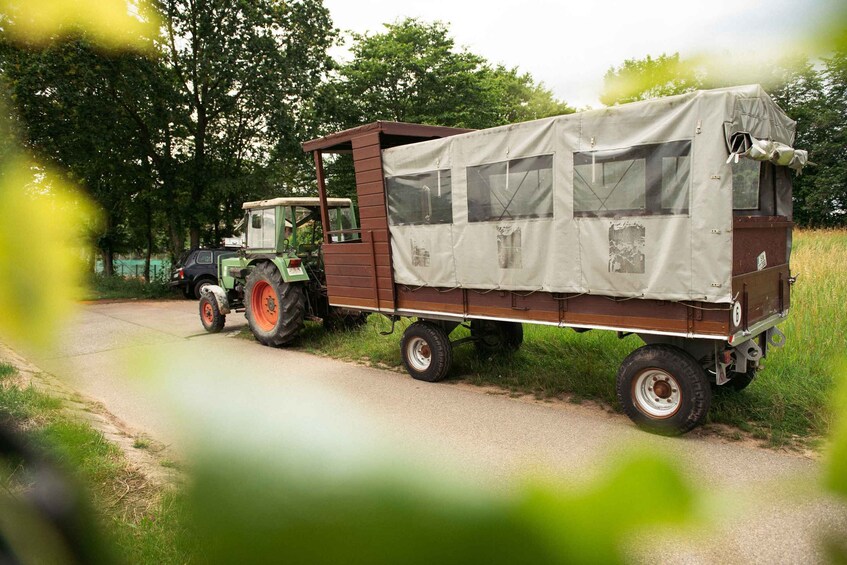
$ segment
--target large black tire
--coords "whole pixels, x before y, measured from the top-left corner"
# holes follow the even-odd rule
[[[287,344],[294,340],[304,325],[306,306],[305,292],[301,284],[284,282],[277,268],[270,261],[257,264],[246,279],[245,294],[245,315],[252,332],[258,341],[265,345],[277,347]]]
[[[664,344],[642,346],[633,352],[623,361],[617,375],[617,397],[627,416],[641,428],[662,435],[678,435],[688,432],[703,422],[707,415],[711,401],[711,391],[706,373],[693,357],[681,349]]]
[[[736,391],[741,391],[751,384],[757,373],[757,368],[749,367],[746,373],[730,372],[728,373],[729,381],[723,386],[729,387]]]
[[[333,307],[330,307],[330,312],[323,320],[324,328],[328,331],[349,331],[357,329],[366,324],[369,314],[368,312],[355,312]]]
[[[197,281],[193,284],[192,291],[192,296],[196,299],[200,299],[202,296],[202,291],[204,287],[209,286],[215,284],[215,280],[203,278]]]
[[[523,328],[521,323],[514,322],[473,319],[471,323],[471,335],[474,339],[474,345],[479,355],[486,357],[503,353],[513,353],[519,349],[523,341]]]
[[[427,322],[419,321],[410,325],[404,332],[401,342],[401,352],[403,363],[407,371],[414,379],[429,382],[436,382],[442,380],[447,374],[452,363],[453,351],[447,334],[440,326]]]
[[[205,330],[210,333],[217,333],[221,331],[225,324],[225,315],[221,314],[216,300],[207,294],[201,297],[199,303],[199,309],[201,321]]]

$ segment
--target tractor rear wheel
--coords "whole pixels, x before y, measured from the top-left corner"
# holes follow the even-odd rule
[[[256,265],[246,279],[245,294],[245,315],[252,332],[260,343],[271,346],[282,346],[294,340],[299,332],[303,328],[306,308],[306,298],[302,285],[283,282],[281,275],[277,268],[270,262],[264,262]]]
[[[518,350],[523,340],[523,332],[522,323],[514,322],[473,319],[471,323],[471,335],[474,339],[474,344],[478,354],[487,357],[501,353],[510,353]]]

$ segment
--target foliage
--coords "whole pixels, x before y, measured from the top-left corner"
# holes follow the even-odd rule
[[[95,216],[87,199],[62,182],[58,176],[20,155],[8,155],[0,161],[0,312],[0,338],[15,339],[25,336],[27,340],[43,346],[49,343],[58,324],[71,309],[71,300],[81,293],[84,269],[82,264],[85,253],[84,230]]]
[[[77,541],[83,544],[90,557],[97,556],[97,562],[116,562],[114,557],[120,557],[122,562],[140,563],[187,562],[187,546],[176,543],[183,527],[182,507],[178,497],[141,483],[119,449],[86,423],[77,421],[66,413],[61,401],[30,386],[23,388],[12,382],[3,382],[10,376],[17,376],[13,366],[0,362],[0,417],[12,418],[13,428],[28,429],[31,445],[50,450],[52,464],[60,470],[69,472],[70,476],[62,478],[73,488],[81,489],[82,501],[90,496],[95,506],[94,516],[89,516],[87,504],[82,504],[75,516],[81,528],[76,532]],[[26,472],[31,461],[23,461],[10,475],[3,464],[10,461],[0,459],[0,481],[9,494],[32,489],[33,474]],[[36,518],[39,527],[24,532],[36,544],[21,556],[24,562],[36,561],[55,549],[50,542],[53,538],[49,529],[42,531],[45,524]],[[27,509],[18,507],[24,496],[5,499],[6,492],[0,497],[5,513],[15,506],[19,516]],[[4,541],[18,541],[9,529],[0,527],[4,534]],[[140,489],[148,500],[138,501],[132,489]],[[58,561],[49,559],[44,562],[68,562],[66,558]],[[8,420],[0,420],[6,426],[10,425]],[[135,505],[144,508],[143,513]]]
[[[139,278],[126,278],[116,275],[95,274],[90,276],[87,292],[83,297],[88,300],[115,299],[152,299],[172,297],[176,296],[175,291],[168,286],[167,273],[163,274],[153,278],[149,281]]]
[[[428,23],[415,19],[405,19],[392,24],[385,24],[385,32],[371,35],[353,34],[352,60],[338,68],[337,75],[324,89],[322,98],[328,113],[335,116],[336,125],[347,127],[376,120],[390,120],[469,128],[484,128],[511,122],[573,112],[567,105],[554,99],[551,92],[535,82],[530,75],[500,66],[493,66],[483,58],[464,49],[457,49],[446,25],[440,22]]]
[[[701,84],[693,65],[685,61],[681,61],[678,52],[672,55],[662,54],[655,59],[648,55],[643,59],[627,59],[620,67],[609,69],[604,78],[604,87],[599,100],[604,104],[611,105],[680,94],[697,89]]]
[[[106,47],[117,48],[133,47],[138,48],[149,48],[149,43],[145,40],[159,23],[156,18],[150,14],[147,4],[140,2],[135,3],[135,11],[141,17],[136,17],[129,13],[126,0],[77,1],[73,0],[0,0],[0,18],[4,23],[3,30],[18,41],[47,43],[53,40],[57,34],[75,34],[83,30],[87,33],[98,43]]]

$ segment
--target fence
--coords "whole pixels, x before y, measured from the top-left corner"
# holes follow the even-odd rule
[[[115,275],[138,278],[143,277],[145,261],[142,259],[116,259],[113,263],[114,271]],[[170,270],[170,261],[165,258],[161,259],[152,259],[150,263],[150,278],[155,279],[158,277],[168,277]],[[95,267],[95,272],[100,273],[104,272],[102,260],[97,260]]]

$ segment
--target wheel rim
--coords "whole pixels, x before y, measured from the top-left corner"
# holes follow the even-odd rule
[[[202,313],[205,322],[210,325],[214,322],[214,312],[211,303],[205,302],[203,306]]]
[[[651,368],[643,371],[634,379],[632,397],[637,408],[648,416],[658,419],[668,418],[676,414],[682,404],[682,396],[678,381],[669,373],[661,369]]]
[[[411,367],[416,371],[421,372],[426,371],[430,366],[432,362],[432,352],[428,343],[423,338],[417,337],[413,337],[407,345],[407,358]]]
[[[271,331],[275,326],[279,317],[278,304],[276,294],[272,286],[265,281],[259,281],[254,285],[251,297],[251,304],[253,312],[253,316],[258,326],[265,331]]]

